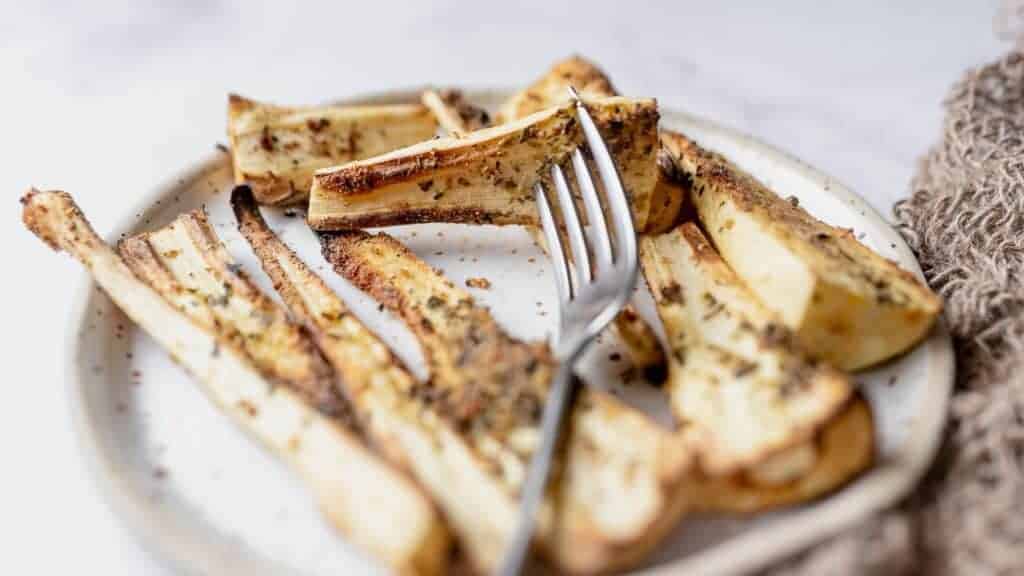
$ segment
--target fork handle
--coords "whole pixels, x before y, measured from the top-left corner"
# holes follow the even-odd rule
[[[573,404],[579,384],[573,373],[573,367],[579,351],[560,363],[549,390],[542,416],[541,429],[541,444],[530,459],[529,469],[522,489],[518,520],[513,538],[506,550],[497,573],[501,576],[517,576],[525,563],[536,526],[536,514],[545,494],[553,457],[565,429],[567,420],[566,415]]]

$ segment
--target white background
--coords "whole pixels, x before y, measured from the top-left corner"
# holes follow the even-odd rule
[[[419,85],[518,86],[538,76],[552,60],[577,52],[600,62],[623,93],[656,96],[663,106],[681,108],[733,126],[787,150],[844,182],[889,216],[891,203],[906,194],[916,160],[939,134],[942,96],[964,69],[994,59],[1008,47],[994,35],[995,1],[948,1],[626,2],[392,2],[258,3],[189,0],[178,2],[0,2],[0,187],[8,204],[0,228],[6,272],[2,287],[5,399],[0,405],[0,572],[43,574],[60,573],[156,574],[160,572],[98,500],[75,449],[61,367],[64,332],[78,266],[51,253],[20,226],[17,198],[28,187],[61,188],[73,193],[102,234],[147,191],[223,142],[225,97],[228,90],[283,103],[311,103],[368,91]]]

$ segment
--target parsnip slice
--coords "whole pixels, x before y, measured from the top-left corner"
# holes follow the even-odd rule
[[[488,112],[468,102],[460,91],[448,89],[439,91],[427,90],[421,94],[421,101],[433,114],[443,132],[454,137],[460,137],[470,132],[488,127],[490,123]]]
[[[200,382],[211,399],[240,426],[292,464],[316,495],[327,518],[354,542],[401,574],[443,574],[448,542],[445,528],[427,499],[412,482],[383,463],[362,444],[358,433],[335,414],[323,412],[306,400],[306,393],[292,386],[292,381],[270,378],[237,343],[234,337],[214,327],[209,306],[202,300],[190,301],[178,296],[183,289],[167,275],[151,286],[135,275],[118,254],[98,237],[68,193],[32,190],[22,199],[24,220],[29,229],[56,250],[65,251],[84,264],[98,284],[118,306]],[[392,523],[391,518],[401,515],[403,523]],[[194,306],[197,313],[184,312]],[[308,367],[316,361],[303,362]]]
[[[755,468],[737,473],[730,477],[721,477],[694,483],[694,505],[696,510],[711,512],[754,513],[806,502],[834,491],[871,465],[874,457],[874,425],[870,409],[864,399],[856,398],[824,428],[814,441],[801,444],[769,458]]]
[[[941,300],[917,278],[858,242],[851,232],[822,223],[795,204],[783,199],[721,156],[704,149],[681,134],[666,134],[662,139],[679,169],[693,181],[691,197],[702,223],[726,261],[768,308],[773,309],[812,355],[845,370],[855,370],[871,366],[906,351],[927,334],[941,310]]]
[[[324,255],[342,275],[402,317],[419,340],[433,377],[427,394],[438,413],[455,427],[477,452],[496,460],[494,473],[513,497],[519,490],[529,457],[538,442],[537,426],[553,364],[544,346],[517,341],[506,334],[485,309],[476,306],[469,294],[445,279],[391,237],[355,232],[321,235]],[[562,467],[540,517],[539,532],[544,551],[559,569],[576,573],[604,572],[636,562],[672,525],[688,504],[683,475],[690,461],[673,436],[636,411],[603,394],[585,391],[573,416]],[[507,538],[514,526],[511,518],[503,516],[501,536]]]
[[[310,225],[316,230],[334,230],[433,221],[503,224],[537,224],[533,187],[539,180],[550,187],[550,166],[554,163],[565,165],[570,152],[584,140],[572,105],[563,105],[496,127],[479,130],[461,137],[432,140],[376,157],[317,172],[314,178],[308,217]],[[630,199],[636,226],[642,230],[647,217],[651,194],[657,174],[657,107],[654,100],[617,98],[587,99],[587,106],[614,157]]]
[[[289,204],[305,200],[308,196],[314,172],[319,169],[373,156],[432,138],[437,124],[429,109],[419,105],[391,105],[369,106],[335,105],[295,108],[262,103],[233,94],[229,96],[228,127],[236,183],[246,182],[251,186],[258,201],[265,204]]]
[[[696,226],[689,222],[664,235],[641,239],[641,260],[669,341],[669,388],[673,411],[697,446],[704,469],[709,475],[719,475],[761,463],[767,456],[807,441],[845,405],[853,389],[845,376],[827,366],[805,361],[790,332],[774,313],[763,307],[715,252]]]

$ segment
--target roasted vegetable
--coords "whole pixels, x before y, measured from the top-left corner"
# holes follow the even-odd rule
[[[537,224],[533,187],[538,181],[550,186],[550,165],[567,163],[569,153],[584,141],[572,106],[566,104],[496,127],[476,131],[459,138],[444,138],[426,142],[383,155],[318,172],[314,179],[308,218],[310,225],[316,230],[334,230],[432,221],[503,224]],[[630,197],[637,228],[644,228],[657,173],[657,108],[654,100],[617,98],[589,99],[586,103],[613,156]]]
[[[319,169],[373,156],[429,139],[435,134],[436,122],[430,111],[422,105],[391,105],[369,106],[334,105],[316,107],[288,108],[257,102],[233,94],[229,96],[228,125],[236,183],[246,182],[251,186],[258,201],[265,204],[287,204],[301,202],[308,197],[314,171]]]
[[[524,90],[515,94],[502,104],[497,115],[498,123],[513,121],[551,107],[569,102],[568,86],[572,86],[581,97],[605,97],[618,95],[607,76],[594,64],[579,56],[573,56],[555,64],[546,74]]]
[[[486,545],[474,541],[477,566],[481,569],[492,567],[514,527],[515,497],[521,486],[530,454],[538,442],[538,424],[553,364],[545,346],[520,342],[505,334],[486,310],[475,305],[468,293],[450,283],[392,238],[358,232],[322,235],[323,254],[341,274],[403,318],[420,342],[431,373],[431,381],[412,395],[440,417],[478,457],[488,462],[486,481],[499,487],[490,495],[473,500],[464,494],[452,498],[449,507],[472,508],[464,514],[484,514],[496,540]],[[684,477],[690,460],[671,435],[644,416],[604,394],[585,391],[573,416],[562,463],[539,519],[539,539],[548,558],[562,570],[575,573],[605,572],[635,562],[668,531],[687,505]]]
[[[674,412],[699,453],[703,470],[711,476],[726,474],[761,463],[768,456],[808,441],[847,403],[853,388],[843,375],[825,365],[807,362],[792,334],[774,313],[763,307],[721,259],[695,225],[689,222],[666,234],[641,240],[642,267],[654,296],[669,342],[669,388]]]
[[[123,312],[140,326],[200,382],[211,399],[249,433],[293,465],[314,492],[326,517],[354,542],[401,574],[444,574],[449,551],[446,527],[419,488],[364,447],[359,429],[346,416],[345,403],[332,388],[332,373],[302,334],[230,270],[217,252],[198,248],[191,236],[182,236],[181,253],[154,253],[147,241],[130,242],[126,247],[138,277],[119,255],[97,236],[68,193],[30,191],[23,199],[25,225],[54,249],[66,251],[85,265],[97,283]],[[249,311],[256,322],[268,321],[270,338],[265,346],[246,346],[243,342],[251,332]],[[199,276],[195,293],[179,283],[180,276],[163,267],[162,262],[180,259],[177,269]]]
[[[810,354],[845,370],[855,370],[871,366],[906,351],[928,333],[941,310],[941,300],[913,275],[856,241],[852,232],[821,223],[797,205],[783,199],[719,155],[704,149],[681,134],[664,134],[663,141],[678,169],[693,182],[690,195],[701,222],[723,257],[765,305],[776,312]]]
[[[487,112],[469,102],[459,90],[444,90],[440,91],[426,90],[421,95],[421,101],[434,115],[442,131],[447,135],[458,137],[479,129],[485,128],[490,125],[490,118]]]

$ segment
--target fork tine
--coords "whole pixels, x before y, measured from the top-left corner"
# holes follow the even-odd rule
[[[612,264],[612,246],[604,213],[588,167],[581,151],[577,148],[572,154],[572,163],[586,212],[586,216],[589,223],[596,265],[598,269]]]
[[[551,175],[558,195],[559,203],[571,249],[579,284],[587,284],[591,279],[591,270],[586,241],[575,202],[562,170],[556,163],[551,166]]]
[[[593,120],[580,99],[576,99],[576,105],[580,124],[606,193],[609,210],[616,234],[616,265],[630,269],[634,268],[637,260],[636,236],[629,204],[614,162]]]
[[[551,207],[542,185],[539,181],[534,188],[540,219],[554,270],[556,285],[561,305],[571,300],[573,296],[573,292],[564,250],[562,246],[559,232],[552,213]]]

